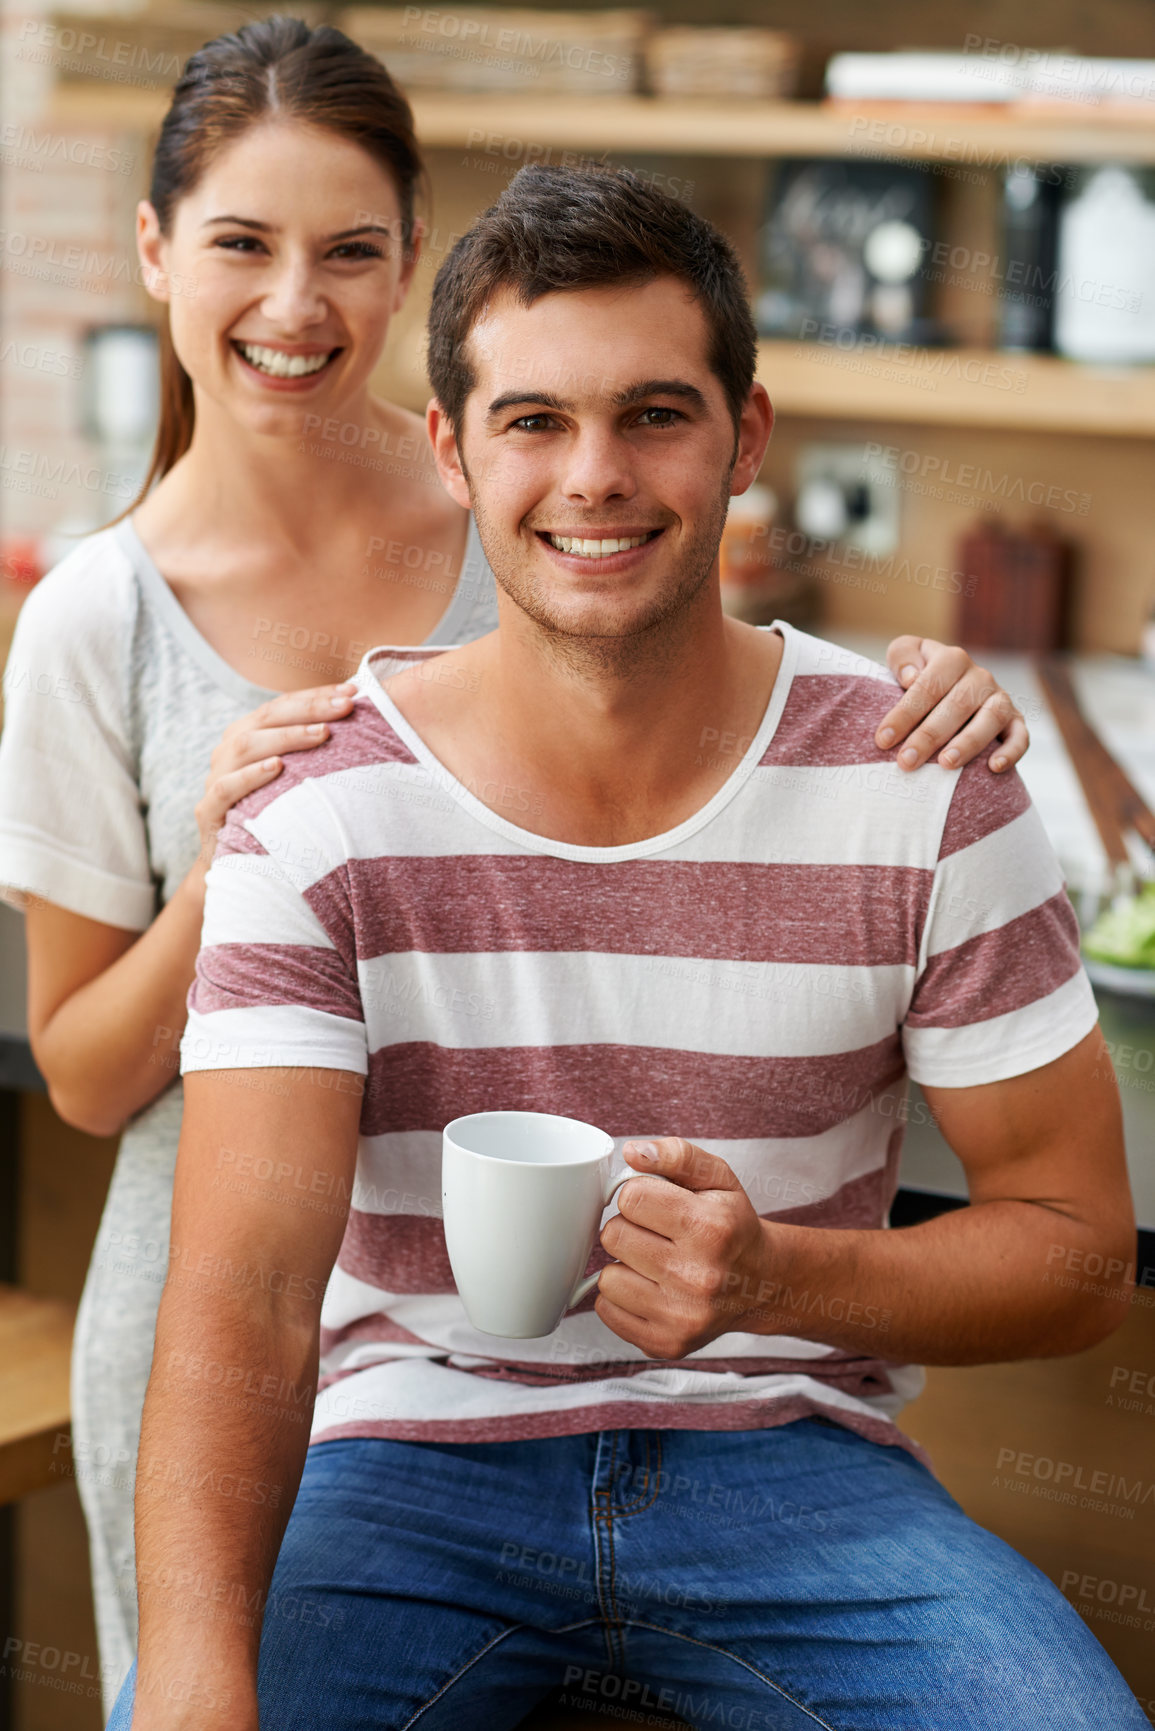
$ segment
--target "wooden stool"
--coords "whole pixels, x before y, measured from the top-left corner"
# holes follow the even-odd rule
[[[69,1373],[75,1307],[60,1301],[38,1298],[12,1285],[0,1285],[0,1506],[59,1480],[59,1472],[71,1473],[71,1452],[61,1446],[70,1430]]]

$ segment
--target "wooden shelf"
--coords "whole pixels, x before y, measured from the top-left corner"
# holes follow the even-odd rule
[[[417,91],[411,94],[418,135],[425,146],[485,151],[485,136],[521,142],[513,167],[531,145],[546,149],[768,157],[791,155],[945,161],[967,170],[997,169],[1021,157],[1042,162],[1155,161],[1155,130],[1142,116],[1089,119],[1084,111],[1069,115],[981,105],[850,104],[813,102],[685,99],[666,101],[643,97],[553,97]],[[78,81],[55,86],[50,121],[59,128],[87,125],[149,131],[158,127],[168,104],[168,93]]]
[[[828,419],[888,421],[1135,438],[1155,437],[1155,367],[1101,369],[1048,356],[992,352],[974,349],[904,349],[885,354],[866,347],[843,349],[829,345],[765,339],[759,346],[759,374],[778,412]]]

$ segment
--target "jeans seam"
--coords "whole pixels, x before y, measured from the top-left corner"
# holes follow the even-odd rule
[[[652,1490],[649,1485],[650,1463],[650,1432],[645,1433],[646,1461],[646,1486],[634,1503],[620,1506],[618,1510],[619,1515],[640,1512],[654,1505],[658,1498],[662,1460],[661,1446],[661,1431],[654,1431],[657,1464]]]
[[[612,1485],[620,1434],[619,1430],[615,1429],[612,1442],[608,1489],[595,1493],[595,1539],[598,1532],[598,1523],[603,1522],[609,1568],[608,1575],[608,1608],[603,1602],[601,1568],[598,1569],[598,1602],[602,1613],[610,1664],[617,1663],[620,1656],[614,1651],[620,1644],[620,1634],[623,1624],[616,1602],[615,1558],[613,1524],[613,1504]],[[600,1510],[596,1507],[596,1497],[604,1498],[604,1508]]]
[[[788,1691],[768,1677],[747,1661],[718,1645],[657,1625],[631,1619],[626,1627],[648,1630],[666,1635],[721,1655],[740,1665],[777,1694],[806,1714],[825,1731],[838,1731],[837,1727],[798,1700]]]
[[[421,1704],[399,1730],[406,1731],[455,1684],[481,1659],[506,1637],[531,1626],[523,1623],[516,1623],[495,1635],[436,1690],[434,1694]],[[602,1619],[595,1617],[581,1620],[575,1623],[564,1625],[550,1632],[554,1634],[569,1634],[583,1628],[598,1624]]]

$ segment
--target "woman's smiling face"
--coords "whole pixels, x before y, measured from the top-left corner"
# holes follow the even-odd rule
[[[257,434],[300,437],[309,416],[333,417],[344,406],[354,413],[382,350],[391,317],[402,303],[415,264],[403,254],[400,197],[391,173],[361,146],[328,130],[300,122],[272,119],[253,126],[214,156],[200,181],[174,208],[169,236],[162,236],[151,204],[140,206],[138,232],[142,263],[156,271],[154,294],[168,303],[173,346],[198,393],[198,415],[206,399]]]

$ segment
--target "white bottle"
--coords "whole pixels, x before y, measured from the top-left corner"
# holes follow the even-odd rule
[[[1081,190],[1062,212],[1059,227],[1054,314],[1054,342],[1058,352],[1074,360],[1112,365],[1155,360],[1155,203],[1148,199],[1136,170],[1112,163],[1091,172]]]

